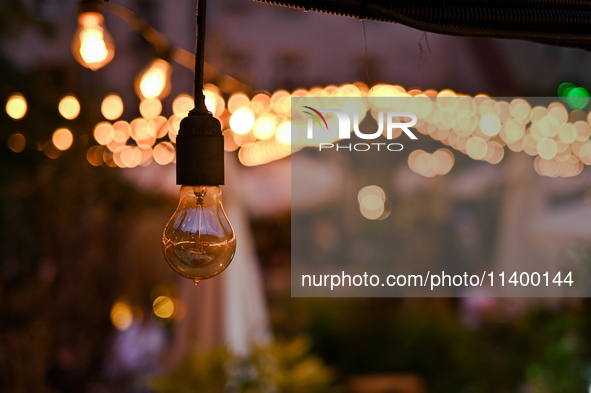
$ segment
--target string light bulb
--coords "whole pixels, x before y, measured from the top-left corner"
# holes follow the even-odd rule
[[[162,245],[166,260],[175,271],[185,277],[192,279],[197,283],[202,280],[212,277],[222,272],[230,263],[234,255],[236,247],[236,237],[233,229],[224,211],[221,199],[221,189],[217,186],[181,186],[180,201],[177,209],[164,230]]]
[[[115,47],[111,36],[104,25],[104,18],[100,11],[100,5],[94,2],[83,2],[81,4],[80,13],[78,19],[78,28],[74,35],[72,43],[72,52],[74,57],[81,65],[94,71],[98,70],[106,65],[113,59],[115,52]]]
[[[158,98],[157,99],[162,100],[169,95],[171,88],[171,82],[172,67],[169,62],[162,58],[155,58],[142,70],[138,74],[135,80],[135,89],[136,93],[141,100]]]
[[[206,107],[203,86],[205,15],[206,0],[198,0],[197,9],[197,40],[195,62],[195,106],[181,122],[176,140],[177,184],[181,185],[179,205],[164,230],[162,244],[164,255],[169,265],[178,273],[196,282],[216,276],[227,268],[234,256],[236,248],[236,236],[222,205],[220,185],[224,185],[224,138],[219,120],[212,116]]]

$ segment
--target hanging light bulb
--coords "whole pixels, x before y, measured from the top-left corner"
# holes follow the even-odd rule
[[[81,4],[80,13],[78,19],[78,28],[74,35],[72,43],[72,52],[74,57],[81,65],[94,71],[103,67],[111,61],[114,57],[115,49],[112,38],[104,26],[104,18],[100,11],[100,4],[90,1],[83,1]]]
[[[222,272],[230,263],[234,255],[236,247],[236,238],[232,227],[223,209],[221,198],[221,189],[217,186],[181,186],[180,204],[164,230],[162,246],[166,259],[172,268],[178,273],[197,282],[212,277]]]
[[[197,37],[195,71],[195,107],[181,122],[176,140],[177,184],[181,185],[179,206],[163,231],[162,246],[166,260],[175,271],[185,277],[192,279],[196,284],[203,280],[217,275],[227,268],[234,256],[236,248],[236,236],[222,206],[220,185],[224,184],[224,138],[219,120],[213,117],[206,107],[203,91],[203,57],[205,24],[205,0],[198,0]]]
[[[170,82],[172,71],[172,67],[170,63],[162,58],[155,58],[139,73],[135,80],[135,92],[141,100],[157,98],[161,100],[168,96],[171,89]]]

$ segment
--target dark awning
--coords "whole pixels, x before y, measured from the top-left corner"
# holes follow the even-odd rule
[[[398,23],[421,30],[435,33],[460,36],[519,39],[555,45],[573,47],[591,50],[591,1],[585,0],[424,0],[403,1],[399,0],[255,0],[260,2],[357,18]]]

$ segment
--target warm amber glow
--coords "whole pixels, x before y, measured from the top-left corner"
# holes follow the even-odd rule
[[[376,196],[369,196],[363,199],[363,203],[360,204],[360,211],[363,216],[367,219],[371,220],[375,220],[381,217],[384,212],[384,204],[379,201]],[[365,207],[369,203],[373,207],[371,208]],[[371,199],[371,203],[367,201]]]
[[[90,164],[94,166],[98,166],[102,165],[103,161],[104,148],[101,146],[96,145],[91,147],[90,147],[87,152],[87,159]]]
[[[169,297],[165,296],[158,296],[153,303],[153,308],[154,314],[160,318],[166,319],[171,317],[175,310],[173,301]]]
[[[7,142],[8,146],[12,151],[17,153],[23,151],[26,146],[26,139],[23,134],[17,133],[15,133],[10,135]]]
[[[519,140],[524,136],[525,132],[525,126],[521,123],[515,120],[509,120],[503,125],[504,129],[504,134],[505,138],[504,140],[508,143],[513,143]]]
[[[128,303],[121,301],[117,301],[119,302],[114,303],[111,309],[110,315],[111,321],[113,325],[117,330],[124,331],[128,329],[132,325],[133,321],[133,314],[132,309]]]
[[[139,165],[144,167],[147,166],[153,162],[153,151],[151,147],[139,147],[139,149],[141,153],[141,159]]]
[[[167,142],[161,142],[154,147],[153,154],[154,159],[157,163],[161,165],[165,165],[169,164],[174,161],[175,155],[175,151],[174,147],[171,143]]]
[[[126,146],[119,152],[119,158],[125,167],[130,168],[135,167],[139,165],[142,159],[142,151],[139,147],[131,146]]]
[[[488,114],[483,116],[480,120],[480,128],[485,135],[490,136],[494,136],[498,134],[501,128],[501,122],[498,116],[492,114]]]
[[[537,144],[537,151],[540,157],[546,160],[550,160],[556,156],[558,149],[556,142],[552,139],[548,138],[542,138]]]
[[[225,109],[225,101],[221,94],[220,89],[216,86],[212,84],[206,84],[203,91],[205,96],[205,102],[208,109],[214,117],[220,117]]]
[[[386,200],[385,193],[379,186],[373,185],[362,188],[358,193],[358,200],[360,207],[360,211],[363,216],[368,219],[373,220],[380,218],[384,212],[385,206],[384,204]]]
[[[393,109],[413,112],[417,117],[416,130],[449,147],[431,153],[416,151],[410,154],[408,164],[413,171],[425,177],[444,175],[453,168],[455,160],[453,149],[468,155],[472,159],[496,164],[504,160],[505,146],[512,151],[525,153],[536,158],[536,170],[546,176],[576,177],[586,165],[591,166],[591,138],[590,114],[584,122],[582,111],[570,112],[564,104],[557,102],[532,108],[526,100],[518,98],[510,102],[498,101],[482,94],[472,97],[445,90],[438,92],[434,90],[421,91],[416,88],[407,92],[400,86],[378,85],[370,90],[361,83],[350,85],[315,87],[309,90],[298,89],[292,93],[282,90],[276,91],[270,96],[264,93],[255,95],[251,101],[245,93],[234,93],[229,100],[227,110],[219,88],[210,84],[203,87],[208,110],[221,121],[225,136],[224,147],[226,151],[238,151],[239,161],[246,166],[261,165],[290,155],[292,131],[298,143],[305,138],[305,129],[299,122],[301,115],[296,112],[293,126],[290,111],[292,97],[316,97],[326,99],[317,105],[339,105],[338,97],[369,97],[360,104],[350,103],[345,109],[358,112],[360,122],[368,114],[377,120],[378,112]],[[142,101],[140,111],[143,117],[132,122],[131,133],[139,148],[126,147],[125,135],[109,124],[100,124],[95,131],[95,138],[112,152],[104,151],[104,162],[110,166],[132,167],[136,165],[148,165],[152,161],[165,165],[175,160],[174,145],[167,142],[151,148],[159,139],[168,136],[175,143],[180,122],[194,106],[192,96],[182,94],[175,98],[172,107],[174,114],[167,119],[159,115],[162,103],[156,99]],[[392,97],[394,108],[381,108],[379,102],[372,102],[372,97]],[[329,129],[337,127],[335,115],[325,114]],[[371,208],[371,198],[359,208]],[[393,137],[400,136],[403,130],[396,128]],[[331,136],[326,142],[334,142],[340,138]],[[388,215],[385,209],[381,219]]]
[[[141,71],[136,78],[135,85],[135,89],[138,96],[141,100],[157,98],[161,100],[170,94],[170,80],[172,69],[170,63],[160,57],[152,60],[148,66]]]
[[[70,130],[62,128],[55,131],[52,137],[52,141],[56,148],[62,151],[64,151],[70,148],[73,142],[73,136]]]
[[[371,185],[369,186],[363,187],[358,193],[358,201],[361,205],[362,204],[362,200],[368,196],[376,196],[382,203],[386,200],[386,196],[385,193],[381,187],[375,185]]]
[[[577,136],[576,140],[580,142],[584,142],[588,140],[591,136],[591,129],[589,125],[589,123],[582,121],[577,121],[573,124],[577,131]]]
[[[238,157],[241,163],[246,166],[252,166],[261,165],[290,155],[291,149],[289,145],[284,145],[280,143],[275,139],[271,139],[271,140],[252,143],[245,143],[239,151]],[[239,135],[233,135],[237,137],[243,138]]]
[[[162,105],[160,100],[155,98],[151,99],[146,99],[141,102],[139,107],[140,113],[143,117],[148,119],[152,119],[160,115],[162,111]]]
[[[250,101],[246,94],[242,93],[238,92],[240,93],[235,93],[229,98],[228,103],[228,108],[229,112],[233,114],[234,113],[238,110],[242,108],[249,107],[250,105]]]
[[[50,140],[45,143],[43,150],[47,157],[51,158],[52,159],[56,159],[62,154],[61,150],[57,149],[55,145],[53,144],[51,140]]]
[[[262,140],[267,140],[273,137],[275,129],[276,123],[275,117],[269,116],[261,116],[255,122],[253,130],[253,134],[257,139]]]
[[[421,154],[416,157],[415,163],[415,167],[418,173],[426,177],[432,177],[436,176],[439,172],[439,163],[437,159],[432,154],[426,153]]]
[[[180,121],[181,123],[182,119],[183,118],[178,115],[174,115],[169,118],[168,123],[168,134],[169,138],[172,142],[176,142],[176,136],[178,135],[178,131],[180,126]]]
[[[288,114],[290,109],[290,105],[288,109],[287,101],[290,101],[290,95],[287,91],[283,90],[278,90],[272,95],[271,99],[270,104],[274,111],[279,114]]]
[[[24,117],[27,111],[27,102],[22,94],[17,93],[11,95],[8,100],[5,108],[8,115],[13,119],[18,120]]]
[[[284,122],[278,126],[275,132],[275,137],[277,141],[283,145],[288,146],[291,144],[291,122]]]
[[[230,118],[230,126],[235,133],[240,134],[245,134],[249,132],[252,128],[254,124],[255,117],[251,109],[247,107],[243,107],[235,111]]]
[[[119,118],[122,114],[124,109],[124,105],[122,100],[120,96],[116,94],[108,94],[103,100],[101,107],[101,112],[104,117],[109,120],[115,120]]]
[[[178,95],[174,100],[172,106],[173,113],[178,116],[182,117],[186,117],[189,111],[194,108],[194,103],[193,99],[190,95],[182,93]]]
[[[130,135],[130,124],[125,121],[118,121],[112,125],[112,133],[111,135],[113,140],[119,143],[125,143],[129,139]]]
[[[545,116],[540,119],[538,123],[537,123],[539,131],[543,137],[552,137],[558,133],[560,126],[559,121],[555,117],[549,116]],[[535,123],[531,125],[533,129]]]
[[[100,13],[92,12],[87,12],[80,15],[78,19],[79,25],[72,42],[72,52],[77,61],[83,66],[92,70],[98,70],[110,62],[114,56],[115,49],[110,35],[105,28],[103,24],[104,18]]]
[[[108,122],[99,122],[95,127],[93,134],[95,139],[98,143],[102,145],[106,145],[110,143],[113,139],[113,126]]]
[[[439,168],[438,175],[444,175],[448,173],[452,168],[455,162],[455,158],[453,154],[449,149],[441,148],[434,152],[433,155],[437,160],[439,164]]]
[[[259,115],[266,111],[270,105],[270,102],[271,98],[267,95],[263,93],[258,93],[260,94],[255,95],[252,100],[250,104],[251,108],[256,115]]]
[[[168,119],[162,116],[158,116],[149,120],[149,129],[151,136],[152,136],[158,139],[164,137],[168,132]]]
[[[233,132],[231,130],[227,130],[223,132],[224,138],[224,150],[227,151],[235,151],[239,147],[237,143],[235,141],[233,136]]]
[[[72,95],[67,95],[62,98],[59,103],[58,108],[60,114],[65,118],[69,120],[75,119],[79,115],[80,111],[80,104],[76,97]]]
[[[486,155],[488,148],[487,144],[485,140],[479,137],[471,137],[466,143],[466,149],[468,154],[471,158],[475,160],[479,160],[483,159]]]
[[[213,114],[215,117],[216,113],[219,113],[218,104],[219,103],[217,95],[214,92],[210,91],[204,90],[205,103],[207,110]]]

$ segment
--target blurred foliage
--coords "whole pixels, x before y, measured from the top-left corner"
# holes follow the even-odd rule
[[[84,113],[76,120],[67,122],[59,116],[55,100],[67,89],[78,96],[85,106],[90,96],[78,85],[76,73],[57,69],[59,75],[68,75],[69,83],[44,70],[32,70],[26,73],[18,72],[7,62],[0,58],[0,101],[4,103],[13,91],[24,93],[29,105],[28,114],[21,120],[11,120],[3,110],[0,114],[0,300],[0,392],[88,392],[103,378],[102,371],[113,329],[109,317],[110,309],[115,299],[123,295],[131,272],[127,242],[142,217],[152,217],[163,208],[170,209],[167,200],[144,193],[120,176],[121,172],[105,167],[93,167],[86,161],[86,152],[92,141],[92,114]],[[69,127],[74,134],[74,145],[55,159],[50,159],[42,150],[56,128]],[[7,147],[7,138],[16,131],[26,136],[27,145],[24,151],[16,154]],[[0,25],[11,9],[13,2],[0,5]],[[152,270],[150,261],[143,260],[144,270]],[[100,94],[97,89],[89,94]]]
[[[309,354],[310,344],[308,339],[300,336],[288,341],[277,341],[269,345],[256,347],[250,355],[246,356],[235,355],[224,349],[218,349],[206,354],[192,354],[173,372],[152,381],[152,385],[159,393],[187,393],[191,392],[210,393],[302,393],[326,393],[336,391],[332,385],[334,374],[319,357]]]
[[[544,304],[534,307],[526,307],[517,314],[507,314],[514,300],[497,299],[497,308],[482,316],[479,328],[467,328],[460,320],[462,299],[291,299],[294,314],[306,315],[307,326],[303,327],[314,340],[313,351],[343,375],[412,373],[422,377],[427,383],[429,392],[446,393],[487,393],[525,391],[536,393],[546,392],[571,393],[586,391],[591,373],[591,304],[587,301],[568,307],[568,298],[560,308],[553,309]]]

